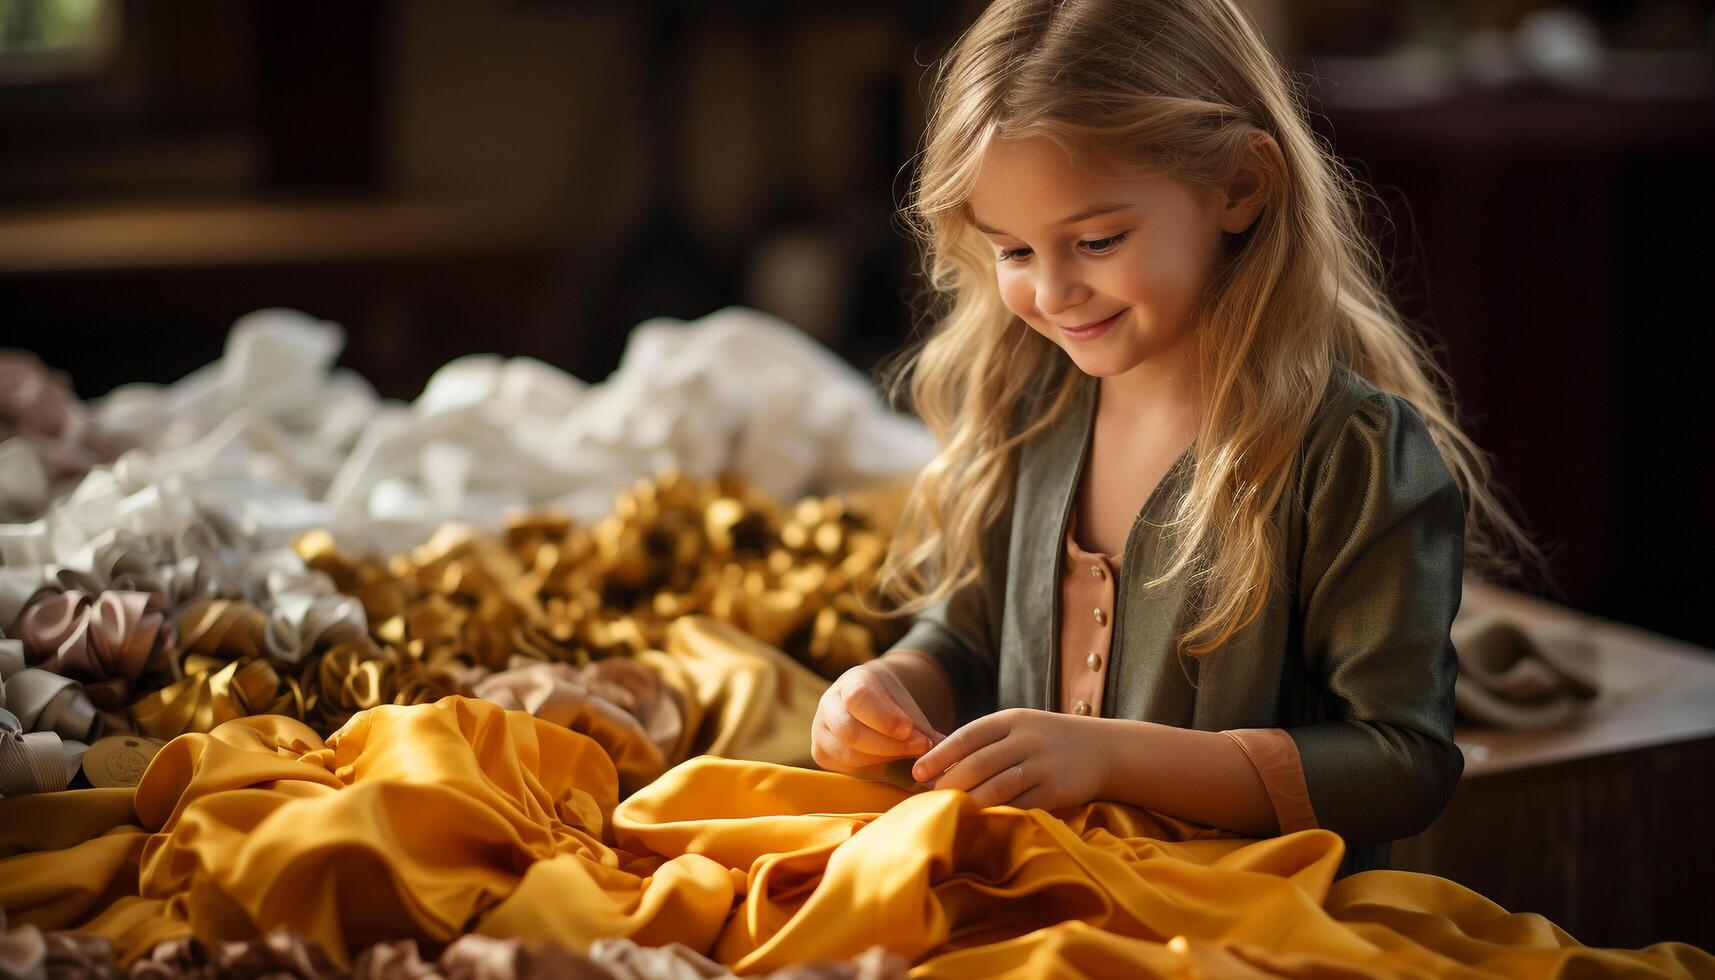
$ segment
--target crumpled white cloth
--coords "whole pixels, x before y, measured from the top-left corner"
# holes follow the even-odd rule
[[[732,306],[695,321],[653,319],[634,328],[618,370],[602,383],[588,384],[536,359],[475,355],[452,361],[434,374],[419,399],[408,405],[381,399],[361,376],[332,367],[344,342],[341,327],[287,309],[259,310],[236,321],[221,359],[170,385],[126,385],[90,405],[98,424],[137,448],[94,470],[37,525],[0,525],[0,565],[62,563],[72,540],[86,544],[108,528],[96,522],[151,506],[144,489],[152,484],[191,503],[187,520],[203,507],[229,514],[245,533],[280,540],[309,528],[326,527],[351,547],[403,551],[449,520],[497,530],[510,510],[555,507],[586,523],[605,517],[619,492],[667,467],[700,479],[732,471],[784,501],[815,493],[845,493],[878,480],[914,474],[935,452],[934,438],[919,421],[890,411],[869,380],[793,326],[758,311]]]
[[[326,575],[308,568],[283,534],[242,528],[231,503],[202,504],[196,499],[194,482],[179,476],[139,483],[145,468],[120,465],[98,468],[40,519],[26,524],[0,525],[0,631],[11,627],[28,598],[41,588],[77,589],[92,593],[119,590],[152,593],[159,607],[169,612],[197,598],[244,598],[266,611],[285,603],[290,632],[299,632],[307,616],[319,620],[354,618],[348,611],[330,612],[338,591]],[[356,613],[357,625],[363,625],[361,607]]]
[[[383,412],[369,425],[329,489],[326,502],[343,531],[416,524],[406,542],[449,520],[491,527],[510,509],[555,507],[591,524],[609,513],[617,493],[670,467],[699,479],[733,471],[781,500],[795,500],[811,492],[844,493],[877,480],[915,473],[936,452],[933,438],[919,421],[890,411],[867,379],[794,327],[758,311],[731,306],[694,322],[655,318],[633,329],[619,368],[604,382],[591,386],[535,359],[476,355],[455,360],[436,372],[408,412]]]
[[[356,372],[333,367],[345,341],[342,327],[292,310],[264,308],[237,319],[229,333],[222,358],[169,385],[133,384],[122,386],[91,404],[95,419],[105,431],[125,436],[150,451],[157,476],[183,472],[204,485],[284,483],[299,496],[319,497],[362,430],[382,405],[372,386]]]

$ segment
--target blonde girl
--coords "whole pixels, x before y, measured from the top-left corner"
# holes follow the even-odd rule
[[[917,480],[883,570],[883,587],[915,621],[903,640],[879,659],[844,673],[818,705],[813,754],[823,768],[867,775],[891,760],[914,757],[913,778],[933,787],[967,790],[978,804],[1055,808],[1108,798],[1250,836],[1328,827],[1348,841],[1347,871],[1385,863],[1387,842],[1421,831],[1442,809],[1463,768],[1451,734],[1455,661],[1449,638],[1467,560],[1493,559],[1503,541],[1537,553],[1487,488],[1487,461],[1459,427],[1446,379],[1388,301],[1351,178],[1314,138],[1292,81],[1234,0],[995,0],[941,61],[910,211],[938,303],[928,337],[896,381],[943,448]]]

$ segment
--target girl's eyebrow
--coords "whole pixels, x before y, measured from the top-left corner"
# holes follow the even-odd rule
[[[1092,206],[1060,220],[1056,224],[1063,225],[1071,224],[1091,218],[1129,208],[1135,205],[1128,203],[1100,203]],[[972,214],[972,224],[982,232],[989,235],[1004,235],[1008,234],[987,225]]]

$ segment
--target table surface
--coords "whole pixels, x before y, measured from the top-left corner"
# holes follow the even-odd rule
[[[1593,617],[1544,600],[1470,579],[1465,584],[1465,602],[1530,619],[1571,624],[1584,631],[1597,650],[1601,694],[1593,701],[1583,722],[1566,728],[1541,731],[1513,731],[1460,725],[1454,735],[1466,755],[1465,779],[1666,744],[1715,737],[1715,652],[1638,628]]]
[[[0,214],[0,275],[27,275],[48,273],[357,261],[442,254],[463,254],[525,246],[547,240],[554,232],[539,217],[501,206],[424,200],[347,201],[302,200],[289,202],[168,202],[49,208]]]

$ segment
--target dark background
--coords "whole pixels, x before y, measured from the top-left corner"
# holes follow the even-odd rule
[[[410,399],[449,358],[478,351],[533,355],[593,381],[615,368],[629,327],[651,316],[697,317],[734,302],[763,308],[799,325],[866,370],[907,341],[918,302],[911,249],[895,218],[922,128],[927,69],[981,6],[930,1],[577,3],[565,0],[297,3],[208,0],[109,3],[107,46],[79,65],[28,48],[27,0],[0,5],[0,201],[0,344],[33,350],[90,398],[126,381],[171,381],[218,357],[232,320],[262,306],[291,306],[346,326],[345,363],[390,396]],[[1477,441],[1497,455],[1497,475],[1552,556],[1547,580],[1521,586],[1588,611],[1715,647],[1709,605],[1715,434],[1715,284],[1708,241],[1715,214],[1715,14],[1706,2],[1546,3],[1257,2],[1259,17],[1308,88],[1318,129],[1374,192],[1373,229],[1395,264],[1395,295],[1442,353]]]

